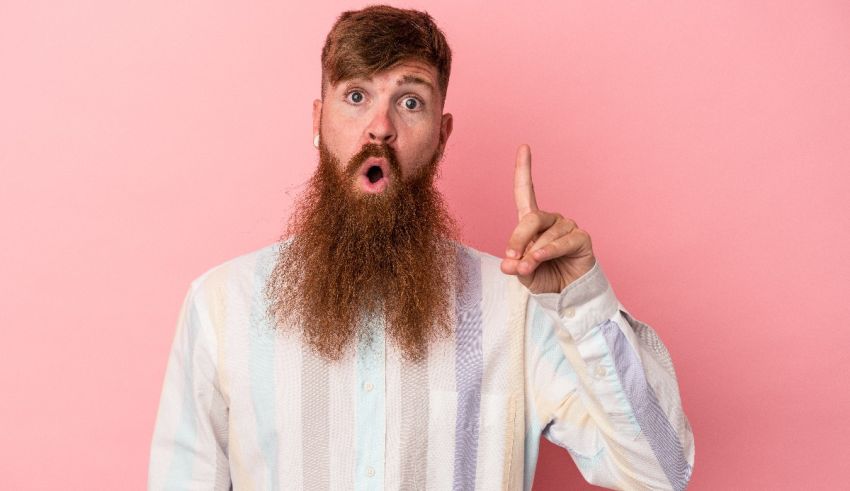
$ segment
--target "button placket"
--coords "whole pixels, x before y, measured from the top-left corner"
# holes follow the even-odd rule
[[[357,394],[355,416],[357,428],[368,428],[368,431],[355,431],[358,451],[356,455],[356,473],[358,477],[355,489],[362,490],[383,488],[384,473],[378,467],[385,459],[386,420],[385,389],[386,343],[384,336],[384,330],[380,320],[374,317],[370,319],[374,334],[372,343],[362,342],[358,344],[356,367],[358,382],[352,388]]]

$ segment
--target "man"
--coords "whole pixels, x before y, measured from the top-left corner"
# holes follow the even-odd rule
[[[322,49],[322,97],[313,103],[314,146],[319,150],[319,165],[284,237],[278,242],[215,267],[193,281],[185,299],[167,369],[151,452],[150,489],[529,489],[533,480],[540,435],[565,448],[588,482],[616,489],[684,489],[691,477],[694,455],[692,432],[681,407],[676,379],[669,353],[650,327],[638,321],[619,303],[592,251],[590,236],[567,217],[538,209],[532,184],[530,148],[522,144],[517,153],[514,190],[518,219],[503,260],[457,243],[456,228],[433,184],[452,126],[452,115],[443,113],[452,56],[443,34],[426,13],[378,6],[341,14]]]

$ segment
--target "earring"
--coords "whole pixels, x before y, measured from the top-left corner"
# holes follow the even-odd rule
[[[316,148],[320,147],[319,146],[319,136],[317,133],[314,137],[313,142],[313,146]]]

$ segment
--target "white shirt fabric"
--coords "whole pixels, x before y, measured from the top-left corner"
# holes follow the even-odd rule
[[[636,320],[619,302],[598,261],[591,270],[558,293],[532,294],[513,277],[500,272],[500,259],[458,243],[458,255],[469,273],[466,292],[454,300],[455,331],[433,346],[427,359],[417,364],[403,359],[396,347],[385,339],[380,317],[367,319],[374,335],[371,345],[360,342],[349,356],[334,364],[316,356],[294,336],[273,331],[267,318],[263,289],[282,243],[275,243],[215,266],[191,282],[181,309],[165,376],[150,454],[149,490],[273,489],[531,489],[541,435],[564,449],[588,482],[613,489],[685,489],[695,464],[693,435],[681,403],[671,356],[652,328]]]

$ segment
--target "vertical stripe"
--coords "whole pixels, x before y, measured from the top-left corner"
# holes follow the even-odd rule
[[[296,333],[288,331],[286,333],[276,330],[271,336],[275,345],[275,355],[272,368],[276,378],[276,415],[275,419],[278,442],[276,471],[278,484],[287,489],[303,489],[302,416],[301,391],[302,383],[302,353],[300,337]],[[258,288],[264,288],[279,257],[280,249],[287,245],[279,242],[259,250],[258,269]],[[255,294],[260,296],[263,305],[262,309],[257,309],[257,315],[262,315],[265,326],[272,326],[275,322],[267,316],[267,301],[264,291],[258,289]]]
[[[498,259],[485,257],[481,260],[481,324],[488,327],[481,330],[483,360],[477,460],[475,485],[478,490],[504,489],[510,470],[513,435],[513,391],[517,390],[517,396],[522,397],[521,389],[522,361],[521,357],[523,333],[524,305],[519,307],[521,312],[515,312],[513,290],[506,288],[508,281],[517,281],[501,273],[498,267]],[[514,348],[514,339],[518,345]],[[516,380],[516,373],[521,377]]]
[[[482,392],[480,404],[479,439],[476,446],[477,450],[477,462],[475,484],[475,490],[486,491],[503,489],[503,482],[508,461],[505,460],[506,445],[508,438],[509,424],[514,423],[510,417],[510,409],[512,409],[512,401],[509,393],[490,393]]]
[[[198,339],[199,324],[193,303],[193,295],[191,289],[185,298],[179,315],[177,337],[175,343],[182,351],[182,359],[176,360],[172,358],[170,368],[179,366],[181,369],[179,381],[175,376],[175,386],[180,388],[182,405],[179,420],[174,433],[174,442],[180,445],[174,445],[174,451],[168,473],[168,477],[165,482],[186,485],[193,481],[192,470],[194,465],[193,452],[198,446],[198,434],[196,426],[196,417],[197,411],[195,394],[199,392],[194,376],[195,372],[193,364],[195,359],[194,349]]]
[[[402,428],[401,417],[402,406],[401,377],[401,370],[402,354],[395,343],[387,343],[385,353],[385,381],[386,389],[385,407],[386,421],[385,425],[386,435],[385,440],[384,489],[403,489],[400,483],[401,475],[401,455],[402,449],[400,443]],[[415,401],[405,401],[406,405]]]
[[[456,365],[457,400],[454,457],[454,477],[453,488],[457,490],[469,490],[475,487],[481,394],[481,386],[483,367],[480,261],[476,257],[468,255],[464,252],[460,256],[467,282],[462,292],[462,297],[458,303],[455,355]]]
[[[278,426],[280,443],[278,453],[278,479],[280,483],[285,483],[284,488],[293,489],[303,489],[303,444],[302,423],[303,419],[301,397],[302,389],[302,349],[298,336],[276,334],[277,350],[278,355],[275,359],[274,367],[280,381],[277,393],[277,405],[279,409]]]
[[[399,467],[400,479],[398,489],[413,490],[424,489],[427,457],[428,414],[429,410],[428,381],[427,361],[413,362],[402,360],[400,375],[400,394],[401,408],[399,445],[400,457]]]
[[[674,490],[684,490],[688,482],[690,471],[677,435],[659,404],[654,391],[646,380],[640,359],[634,351],[616,322],[608,320],[601,328],[614,360],[615,367],[639,425],[663,470]]]
[[[343,358],[329,365],[329,410],[328,433],[332,439],[329,448],[330,489],[351,489],[355,480],[355,393],[355,361],[354,350],[348,350]]]
[[[220,338],[226,352],[225,362],[218,367],[219,373],[224,373],[229,388],[227,400],[230,404],[228,411],[229,423],[234,430],[229,433],[228,448],[228,455],[231,477],[234,483],[238,483],[247,488],[258,488],[260,483],[256,481],[256,462],[262,463],[258,456],[259,448],[256,439],[256,419],[250,395],[252,383],[250,376],[249,356],[250,342],[248,335],[250,320],[247,314],[249,306],[245,303],[250,297],[240,288],[234,288],[234,283],[245,267],[249,271],[253,271],[254,263],[249,256],[236,261],[229,262],[212,270],[205,278],[203,290],[205,297],[204,302],[212,324],[216,326],[222,326],[223,334]]]
[[[355,442],[356,454],[355,477],[355,489],[361,490],[384,489],[386,420],[385,405],[386,390],[385,377],[385,327],[382,317],[370,314],[367,328],[372,334],[370,344],[365,336],[358,339],[356,368],[356,405]]]
[[[264,474],[256,476],[260,482],[264,482],[264,489],[279,490],[278,473],[278,440],[276,408],[277,373],[274,369],[275,349],[275,340],[265,320],[265,306],[262,293],[263,279],[267,273],[265,269],[266,265],[262,260],[256,262],[250,318],[250,327],[247,334],[249,338],[250,394],[256,421],[256,436],[261,458],[264,462]]]
[[[329,485],[329,444],[328,421],[329,414],[328,377],[328,369],[327,362],[312,352],[306,342],[302,348],[303,363],[301,397],[303,431],[302,436],[302,448],[304,489],[327,489]]]
[[[428,378],[428,415],[427,424],[421,423],[427,430],[426,489],[450,489],[453,481],[454,465],[455,417],[457,405],[455,359],[455,329],[453,328],[449,336],[440,339],[433,344],[430,350],[427,362]],[[453,316],[457,309],[453,308],[452,312]],[[452,297],[452,303],[458,300]]]
[[[512,423],[509,428],[504,450],[506,463],[501,484],[503,489],[521,489],[524,483],[524,459],[525,455],[524,440],[526,430],[525,417],[525,407],[526,395],[532,393],[526,392],[525,365],[525,343],[528,330],[527,317],[530,292],[515,279],[511,277],[507,289],[508,296],[511,300],[511,310],[508,315],[507,332],[510,339],[510,366],[508,370],[509,385],[512,396],[509,418]]]

